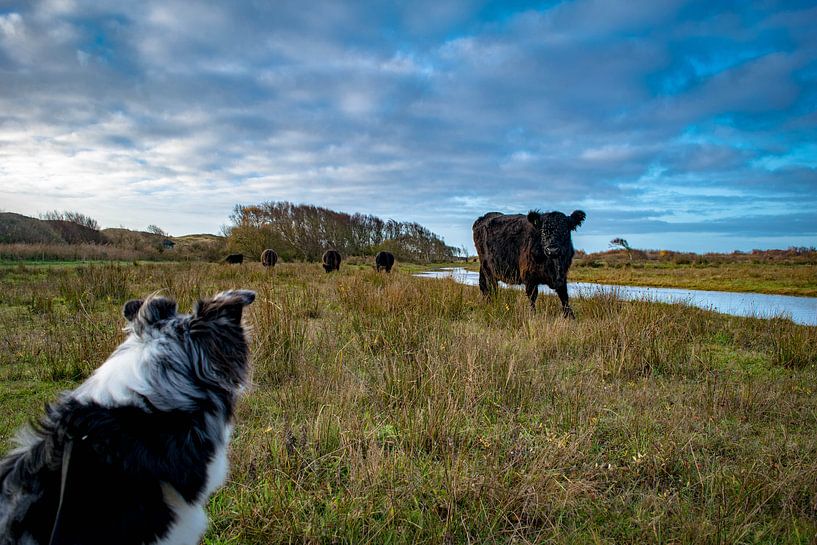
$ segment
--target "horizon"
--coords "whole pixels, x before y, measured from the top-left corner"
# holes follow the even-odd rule
[[[292,2],[272,5],[159,2],[132,3],[47,0],[6,3],[0,10],[0,209],[33,217],[54,209],[79,211],[106,227],[142,230],[154,223],[172,235],[218,234],[235,205],[280,200],[422,224],[452,245],[473,251],[471,223],[485,212],[525,213],[531,209],[587,212],[587,220],[573,235],[574,247],[589,252],[606,251],[612,238],[626,238],[634,248],[704,253],[814,247],[817,241],[817,8],[810,2],[758,5],[664,0],[646,5],[622,5],[604,0],[567,2],[417,2],[407,6],[325,2],[305,10]]]
[[[702,255],[709,254],[749,254],[756,251],[765,252],[801,250],[812,251],[817,251],[816,246],[796,246],[792,245],[784,247],[754,248],[743,250],[738,249],[721,251],[709,251],[679,250],[671,248],[665,248],[639,247],[630,245],[630,251],[657,252],[665,251],[677,253]],[[576,246],[574,241],[575,252],[583,252],[588,255],[597,253],[616,252],[626,252],[627,250],[621,246],[608,243],[608,247],[595,250],[589,250]],[[180,238],[194,236],[212,236],[224,238],[228,236],[221,233],[193,232],[189,233],[177,234],[164,233],[170,238]],[[145,233],[156,234],[141,228],[130,229],[122,225],[114,226],[99,225],[99,231],[110,229],[122,229]],[[44,218],[16,212],[10,212],[17,214],[44,221],[51,221]],[[477,253],[474,248],[468,248],[467,257],[476,257]],[[334,211],[353,215],[356,212]],[[0,214],[9,212],[0,208]],[[454,247],[458,252],[461,247]]]

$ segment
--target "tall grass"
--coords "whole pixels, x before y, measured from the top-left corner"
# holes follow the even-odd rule
[[[692,260],[637,260],[632,263],[605,258],[596,259],[589,256],[577,258],[571,270],[571,280],[621,285],[633,285],[711,290],[784,294],[799,296],[817,296],[817,264],[815,260],[816,253],[810,253],[804,256],[795,256],[788,259],[772,259],[756,261],[721,254],[717,256],[699,256]]]
[[[346,268],[327,276],[316,264],[281,264],[271,273],[257,266],[165,265],[82,267],[49,274],[27,269],[2,271],[0,375],[14,392],[22,382],[33,386],[26,395],[0,396],[0,410],[34,414],[54,379],[78,381],[100,363],[121,337],[119,309],[126,298],[163,290],[188,310],[197,298],[231,287],[256,288],[259,296],[246,317],[252,329],[253,386],[240,405],[232,446],[230,482],[211,500],[208,543],[471,543],[500,542],[623,543],[810,543],[817,534],[817,328],[799,326],[787,321],[729,317],[679,305],[619,301],[606,295],[575,300],[576,321],[563,320],[555,296],[541,296],[536,313],[531,313],[522,293],[506,289],[487,302],[473,286]],[[0,427],[5,441],[11,429]]]
[[[44,261],[56,261],[111,260],[128,261],[145,258],[142,253],[135,250],[99,244],[48,244],[9,243],[0,245],[0,260],[17,261],[39,260]]]

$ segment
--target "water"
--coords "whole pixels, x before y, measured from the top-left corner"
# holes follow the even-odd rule
[[[613,285],[579,282],[567,284],[570,297],[586,297],[598,294],[612,294],[623,300],[643,300],[670,303],[680,303],[731,315],[765,318],[780,317],[790,318],[796,323],[806,325],[817,325],[817,298],[737,292],[730,292]],[[427,278],[452,278],[458,282],[469,285],[478,285],[479,273],[460,268],[448,268],[420,273],[415,276]],[[542,294],[554,294],[552,290],[546,286],[538,286]]]

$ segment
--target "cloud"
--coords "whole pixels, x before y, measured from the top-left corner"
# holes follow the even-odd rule
[[[695,234],[715,226],[725,245],[769,233],[758,226],[767,224],[783,246],[790,237],[814,237],[812,223],[790,220],[790,209],[817,205],[813,142],[817,137],[813,107],[817,94],[817,42],[805,21],[815,13],[805,8],[740,5],[734,15],[707,4],[673,1],[630,6],[599,0],[549,4],[516,2],[497,7],[479,2],[425,2],[402,6],[319,2],[306,9],[296,2],[252,3],[149,1],[138,3],[76,1],[13,3],[0,12],[0,200],[21,213],[66,206],[94,216],[104,224],[140,227],[155,222],[175,233],[217,230],[235,203],[285,199],[421,222],[443,234],[450,244],[470,244],[470,222],[487,210],[587,209],[587,233],[619,235],[620,226]]]

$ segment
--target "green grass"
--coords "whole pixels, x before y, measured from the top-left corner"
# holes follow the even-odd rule
[[[601,261],[585,261],[578,259],[570,271],[570,280],[578,282],[594,282],[606,284],[663,287],[674,287],[690,289],[779,294],[802,296],[817,296],[817,265],[812,263],[744,262],[719,262],[678,264],[671,262],[635,262],[631,265],[615,265]]]
[[[779,319],[766,321],[720,315],[685,306],[619,301],[607,296],[575,300],[576,321],[562,320],[555,296],[541,297],[534,315],[521,292],[503,289],[493,301],[484,301],[477,289],[449,281],[415,279],[405,270],[379,275],[363,264],[326,275],[318,264],[281,264],[270,274],[255,263],[236,267],[202,264],[125,265],[113,264],[41,270],[8,268],[0,271],[0,411],[14,416],[0,426],[0,443],[8,447],[13,428],[42,409],[42,402],[87,377],[122,339],[120,308],[125,299],[163,290],[188,311],[195,299],[225,288],[244,287],[259,291],[246,317],[252,329],[253,387],[240,403],[231,451],[231,478],[211,500],[207,543],[597,543],[812,543],[817,533],[817,328]]]

